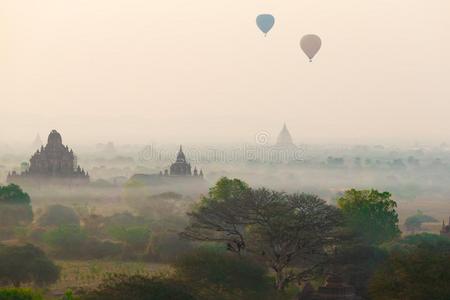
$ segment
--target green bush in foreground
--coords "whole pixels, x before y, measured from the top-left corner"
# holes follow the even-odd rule
[[[0,288],[0,300],[43,300],[44,298],[38,293],[30,289],[16,288]]]
[[[90,300],[121,300],[125,299],[142,300],[193,300],[195,299],[187,288],[182,284],[174,279],[157,276],[149,276],[135,275],[129,276],[120,274],[116,274],[105,280],[103,282],[97,289],[89,294],[83,299]]]

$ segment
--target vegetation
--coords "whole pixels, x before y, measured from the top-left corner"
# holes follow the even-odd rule
[[[400,235],[400,231],[398,227],[398,215],[396,211],[397,203],[391,199],[391,194],[387,192],[379,192],[376,190],[358,190],[352,189],[345,192],[343,196],[337,200],[338,204],[342,211],[347,227],[353,232],[365,243],[371,245],[378,245],[384,242],[392,240]]]
[[[195,290],[198,299],[270,299],[273,294],[272,283],[268,275],[267,269],[262,265],[246,257],[233,255],[230,253],[211,251],[211,249],[202,248],[181,257],[174,265],[176,276],[188,286]]]
[[[23,191],[20,187],[14,184],[11,184],[7,186],[0,186],[0,238],[10,238],[13,236],[15,228],[18,226],[25,226],[31,223],[33,219],[33,214],[29,195]]]
[[[57,254],[62,255],[67,257],[71,256],[76,255],[81,252],[83,246],[87,238],[87,233],[78,225],[62,225],[57,227],[46,232],[44,236],[44,241],[55,250]]]
[[[0,246],[0,283],[6,284],[10,284],[16,287],[20,287],[23,283],[33,283],[39,286],[41,286],[56,282],[59,276],[59,269],[46,255],[42,250],[30,244],[20,246]]]
[[[66,290],[65,299],[121,299],[133,297],[133,299],[216,299],[220,300],[243,299],[291,299],[298,293],[299,283],[307,283],[312,289],[323,282],[328,270],[332,269],[342,274],[345,282],[351,284],[363,299],[423,299],[427,294],[432,299],[448,299],[448,288],[441,282],[446,282],[450,249],[449,239],[433,235],[412,235],[401,239],[395,202],[389,193],[372,190],[350,190],[340,194],[336,201],[337,206],[330,205],[316,195],[303,193],[291,194],[263,188],[252,188],[243,181],[224,177],[220,179],[200,201],[194,204],[189,198],[170,192],[152,195],[142,186],[128,186],[127,203],[136,211],[132,214],[125,209],[108,215],[97,214],[94,208],[81,204],[74,210],[68,205],[48,205],[42,214],[38,208],[36,222],[31,223],[33,215],[19,222],[12,222],[0,228],[10,228],[11,239],[0,247],[0,286],[43,286],[62,295]],[[0,205],[32,209],[30,197],[17,186],[11,185],[1,193]],[[39,293],[18,289],[2,289],[10,299],[43,299]],[[405,221],[406,228],[416,230],[430,218],[419,212]],[[54,264],[41,249],[27,243],[32,241],[52,256],[65,259]],[[395,287],[386,280],[394,277]],[[187,217],[182,214],[189,209]]]
[[[0,288],[0,300],[43,300],[43,298],[41,294],[37,292],[30,289],[16,288]]]
[[[223,178],[211,191],[208,197],[203,198],[201,204],[190,214],[191,222],[182,235],[197,240],[206,241],[225,242],[229,250],[241,254],[247,252],[256,256],[276,273],[276,286],[278,290],[283,290],[289,282],[296,280],[308,274],[315,268],[326,260],[327,252],[327,247],[332,245],[334,240],[334,230],[340,221],[340,215],[337,209],[327,204],[317,196],[305,194],[294,194],[290,195],[265,189],[250,189],[240,181]]]
[[[76,212],[72,208],[61,205],[52,205],[47,207],[46,211],[39,217],[37,221],[40,226],[55,226],[76,225],[80,225],[80,218]]]
[[[386,262],[377,270],[372,279],[370,285],[370,294],[374,300],[395,299],[408,299],[412,300],[427,299],[431,299],[442,300],[450,298],[450,287],[448,283],[450,282],[450,239],[430,234],[422,234],[408,237],[392,246],[390,255]]]
[[[145,300],[186,300],[195,299],[188,288],[173,279],[161,276],[152,276],[134,275],[130,276],[118,274],[114,274],[107,279],[95,290],[86,296],[86,300],[120,300],[124,299]]]
[[[432,222],[437,222],[437,220],[431,216],[425,215],[422,211],[418,210],[416,214],[407,218],[404,223],[406,230],[407,230],[413,233],[422,229],[422,225],[423,223]]]

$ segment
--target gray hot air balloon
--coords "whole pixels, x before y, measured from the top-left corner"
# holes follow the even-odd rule
[[[256,21],[258,28],[266,35],[272,28],[275,22],[275,19],[273,15],[267,14],[262,14],[257,16]]]
[[[319,36],[313,34],[310,34],[303,36],[300,42],[301,49],[302,49],[305,54],[306,54],[310,61],[311,62],[313,58],[321,48],[321,40]]]

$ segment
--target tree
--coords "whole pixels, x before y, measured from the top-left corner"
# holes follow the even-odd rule
[[[147,246],[150,236],[150,232],[148,227],[144,226],[135,226],[131,227],[120,226],[116,227],[109,228],[109,234],[115,239],[123,242],[130,247],[137,250],[143,250]]]
[[[84,244],[87,238],[86,232],[78,225],[63,225],[56,228],[48,230],[44,235],[44,241],[58,252],[58,254],[65,256],[78,255],[81,251]]]
[[[391,246],[391,252],[387,261],[377,270],[372,279],[369,288],[371,297],[375,300],[407,299],[412,300],[430,299],[439,300],[450,299],[450,271],[450,239],[430,234],[422,234],[420,235],[410,236]]]
[[[347,227],[360,237],[362,241],[370,245],[380,244],[386,241],[392,240],[400,235],[400,231],[398,227],[398,215],[396,211],[397,203],[391,199],[391,194],[387,192],[379,192],[376,190],[358,190],[352,189],[345,192],[343,196],[338,199],[338,204],[342,211]]]
[[[334,230],[340,221],[340,213],[336,208],[326,204],[323,200],[314,195],[302,194],[296,194],[290,195],[265,189],[252,190],[240,181],[232,182],[228,179],[221,179],[215,187],[210,190],[209,198],[204,198],[194,211],[190,213],[190,225],[184,230],[183,235],[195,240],[221,242],[226,243],[228,250],[241,254],[248,252],[256,256],[276,273],[276,288],[281,290],[290,282],[308,273],[323,262],[326,257],[327,247],[334,243]],[[298,268],[295,272],[292,267]]]
[[[222,242],[226,243],[229,250],[240,254],[245,249],[244,230],[245,225],[249,224],[249,209],[243,199],[245,199],[244,194],[248,193],[250,190],[247,184],[237,179],[230,179],[223,177],[211,188],[207,197],[203,197],[198,205],[188,215],[190,218],[190,224],[182,234],[182,236],[195,240],[204,241]]]
[[[335,237],[336,229],[340,222],[340,213],[335,207],[327,205],[325,201],[314,195],[306,194],[293,194],[289,195],[264,189],[259,189],[251,192],[249,196],[254,202],[251,217],[251,224],[247,226],[249,246],[250,251],[256,254],[275,272],[276,286],[278,290],[282,290],[290,281],[299,280],[310,275],[313,270],[326,262],[332,246],[336,243]],[[298,270],[291,270],[294,266]]]
[[[195,299],[187,287],[186,287],[181,283],[173,279],[160,276],[148,277],[150,276],[134,275],[130,276],[119,274],[115,274],[104,280],[97,289],[87,295],[86,299],[99,300],[120,300],[124,299],[143,300],[193,300]]]
[[[430,216],[423,214],[423,212],[419,210],[418,210],[416,214],[407,218],[404,224],[407,230],[413,233],[422,229],[422,224],[428,222],[436,222],[438,221],[434,218]]]
[[[45,254],[42,250],[30,244],[27,244],[22,246],[0,246],[0,282],[7,284],[11,284],[18,288],[23,283],[34,283],[40,286],[56,282],[59,276],[59,269]]]
[[[175,270],[175,276],[195,290],[197,299],[273,299],[270,294],[273,292],[266,268],[258,263],[244,256],[238,256],[228,252],[221,252],[215,251],[205,248],[200,248],[181,257],[173,266]]]
[[[58,205],[53,205],[49,206],[43,214],[39,218],[37,223],[41,226],[49,226],[72,225],[80,225],[80,219],[77,213],[72,208],[56,204]]]
[[[14,184],[11,184],[7,186],[0,186],[0,226],[3,232],[2,235],[5,237],[9,237],[14,231],[14,227],[19,226],[23,226],[27,225],[31,223],[33,219],[33,214],[31,205],[31,201],[29,195],[22,190],[19,186]]]

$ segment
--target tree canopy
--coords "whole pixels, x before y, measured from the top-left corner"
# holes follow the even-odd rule
[[[376,190],[358,190],[352,189],[345,192],[343,196],[339,198],[337,202],[342,211],[347,226],[352,231],[365,243],[373,245],[380,244],[386,241],[392,240],[400,235],[400,231],[398,227],[398,215],[396,211],[397,203],[391,199],[391,194],[387,192],[379,192]]]
[[[175,300],[193,300],[195,299],[188,288],[186,288],[183,284],[172,279],[160,276],[154,276],[152,277],[140,275],[134,275],[130,276],[119,274],[113,274],[102,282],[98,288],[87,295],[86,299],[99,300],[121,300],[125,299],[142,300],[164,300],[168,299]]]
[[[302,274],[307,273],[326,258],[326,248],[334,242],[334,230],[340,223],[340,214],[337,208],[327,205],[325,201],[314,195],[304,194],[288,194],[265,189],[251,189],[244,182],[234,179],[222,178],[211,190],[208,197],[203,198],[200,204],[190,214],[190,225],[184,230],[183,235],[195,240],[221,242],[225,243],[230,251],[242,254],[248,253],[259,258],[276,273],[277,288],[282,290],[289,281],[297,279]],[[291,272],[294,265],[299,272]]]
[[[14,184],[11,184],[7,186],[0,186],[0,221],[1,233],[4,237],[9,237],[15,226],[27,225],[32,222],[33,218],[33,213],[31,205],[31,201],[29,195],[22,190],[19,186]]]
[[[391,247],[389,257],[375,273],[370,283],[369,289],[371,296],[374,300],[403,299],[415,300],[428,299],[439,300],[450,299],[450,239],[432,234],[421,234],[419,235],[409,236]]]
[[[422,224],[428,222],[438,222],[435,218],[431,216],[425,215],[422,211],[418,210],[416,214],[407,218],[404,224],[407,230],[413,232],[417,231],[422,229]]]
[[[42,250],[31,244],[25,244],[27,245],[9,246],[0,246],[0,282],[7,284],[11,284],[17,287],[24,283],[29,283],[31,282],[41,286],[55,282],[59,276],[59,269],[46,255]]]

